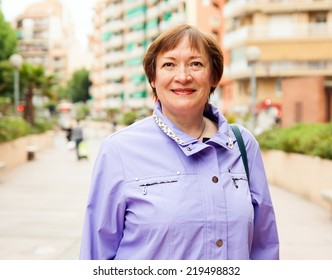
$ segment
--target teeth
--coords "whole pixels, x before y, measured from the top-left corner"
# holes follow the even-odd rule
[[[194,91],[192,90],[175,90],[174,91],[179,92],[183,92]]]

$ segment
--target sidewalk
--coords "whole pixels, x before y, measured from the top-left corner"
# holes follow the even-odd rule
[[[67,150],[65,135],[60,131],[56,136],[54,142],[54,148],[37,154],[36,160],[21,165],[11,170],[0,173],[0,259],[6,260],[78,259],[81,233],[91,174],[93,164],[101,139],[111,131],[100,131],[93,128],[87,131],[90,156],[88,160],[76,161],[75,152]],[[271,185],[271,193],[277,216],[281,247],[281,259],[332,259],[332,215],[327,211],[303,199]]]

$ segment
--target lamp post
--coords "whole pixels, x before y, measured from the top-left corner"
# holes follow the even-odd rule
[[[14,69],[14,113],[16,116],[17,112],[17,109],[19,101],[19,69],[23,62],[21,55],[17,54],[13,54],[9,59],[10,63],[13,65]]]
[[[257,94],[256,81],[256,64],[260,57],[261,52],[259,48],[255,46],[252,46],[248,47],[246,52],[246,56],[248,63],[251,67],[250,86],[251,97],[250,104],[250,112],[252,123],[252,129],[254,130],[256,126],[256,98]]]

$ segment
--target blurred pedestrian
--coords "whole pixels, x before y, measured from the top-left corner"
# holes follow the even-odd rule
[[[114,120],[112,120],[111,124],[112,122],[112,132],[114,133],[116,131],[117,127],[117,122],[114,118]]]
[[[75,126],[72,129],[71,136],[71,140],[75,142],[76,155],[78,160],[82,159],[81,158],[79,150],[79,146],[83,140],[83,127],[82,127],[79,119],[77,119],[76,122]]]
[[[103,141],[93,170],[91,192],[89,196],[81,247],[80,259],[262,259],[279,259],[279,243],[275,217],[258,142],[248,130],[239,125],[248,155],[250,178],[250,185],[234,135],[227,121],[218,109],[209,104],[209,98],[217,86],[222,76],[223,68],[223,56],[219,45],[212,37],[189,25],[180,25],[161,34],[150,46],[144,58],[143,65],[154,95],[156,103],[153,115],[113,134]]]
[[[69,127],[65,128],[66,136],[67,141],[70,142],[72,139],[71,140],[72,136],[72,127],[71,126],[67,126]]]

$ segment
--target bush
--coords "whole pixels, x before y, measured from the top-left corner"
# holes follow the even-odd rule
[[[53,128],[55,124],[55,120],[41,119],[36,119],[34,126],[32,126],[26,121],[22,118],[16,117],[2,117],[0,120],[0,143],[13,140],[27,135],[32,134],[42,133]]]
[[[36,119],[34,124],[32,128],[32,133],[38,134],[41,133],[46,132],[44,131],[52,130],[55,126],[57,122],[55,119],[51,119],[40,118]]]
[[[260,135],[256,137],[262,150],[267,150],[271,149],[280,150],[287,152],[297,153],[321,157],[321,158],[332,159],[332,122],[327,124],[298,124],[292,127],[286,128],[275,128],[264,132]]]
[[[130,125],[136,121],[137,117],[137,113],[134,111],[130,111],[126,113],[123,116],[122,121],[121,119],[121,124],[126,125]]]
[[[0,119],[0,142],[3,142],[12,140],[26,135],[30,133],[31,133],[31,127],[28,122],[24,121],[22,118],[8,117],[4,117]]]

